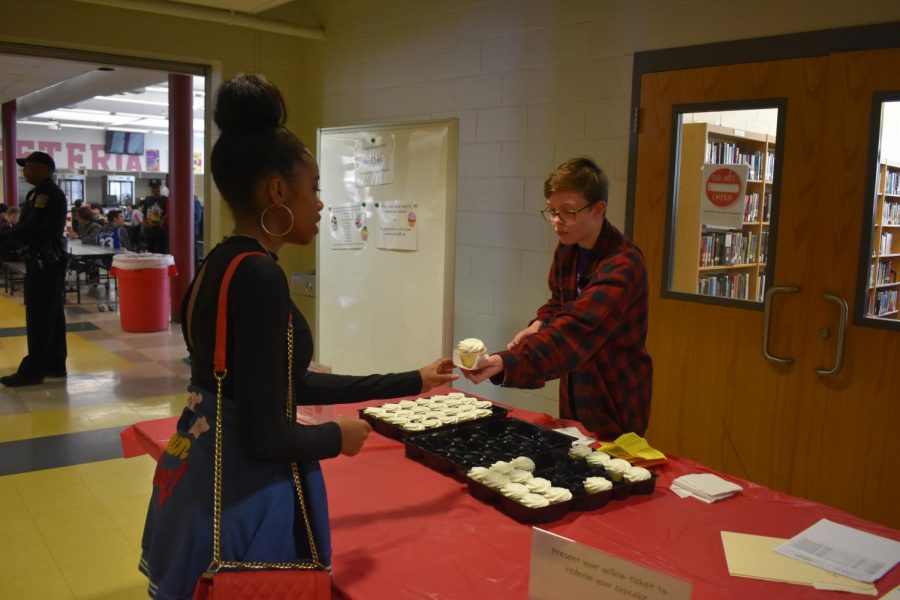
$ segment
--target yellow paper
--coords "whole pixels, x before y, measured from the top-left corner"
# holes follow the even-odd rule
[[[817,589],[841,591],[876,596],[877,590],[874,585],[847,578],[774,552],[774,548],[784,543],[786,539],[724,531],[720,532],[729,572],[733,576],[744,577],[811,586]]]
[[[633,464],[647,465],[648,464],[658,464],[666,461],[666,456],[661,452],[651,447],[645,439],[632,432],[621,435],[612,443],[608,442],[602,443],[599,449],[614,457],[623,459]]]

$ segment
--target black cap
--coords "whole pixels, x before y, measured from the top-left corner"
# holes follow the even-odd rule
[[[149,187],[153,188],[154,187],[161,187],[161,180],[157,178],[155,178],[149,180]]]
[[[16,161],[20,166],[24,167],[27,162],[36,162],[48,166],[51,171],[55,171],[56,167],[53,158],[48,154],[40,151],[36,151],[23,158],[17,158]]]

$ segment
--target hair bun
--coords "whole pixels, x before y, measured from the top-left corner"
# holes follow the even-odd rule
[[[254,74],[239,74],[224,82],[218,91],[213,119],[223,134],[232,133],[259,133],[263,131],[276,129],[283,124],[286,118],[286,109],[283,97],[278,89],[262,75]]]

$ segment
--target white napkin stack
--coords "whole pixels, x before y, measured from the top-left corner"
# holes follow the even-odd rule
[[[698,473],[681,476],[675,479],[669,488],[681,498],[692,497],[710,504],[714,502],[731,496],[744,489],[739,485],[725,480],[711,473]]]

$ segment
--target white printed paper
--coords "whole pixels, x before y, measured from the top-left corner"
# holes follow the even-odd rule
[[[418,218],[415,204],[399,201],[383,201],[378,203],[376,211],[378,222],[376,241],[376,247],[380,249],[395,250],[406,250],[415,251],[418,247]]]
[[[394,160],[395,140],[393,134],[385,136],[366,134],[361,138],[354,141],[355,183],[357,187],[375,186],[393,183],[394,179],[393,158]]]
[[[557,600],[561,598],[586,599],[601,599],[611,598],[627,600],[691,600],[692,583],[664,572],[623,559],[538,528],[532,528],[532,541],[528,599],[533,600]]]
[[[774,550],[778,553],[853,579],[870,583],[878,580],[900,561],[900,542],[835,523],[827,519],[821,519],[815,524],[792,538]]]
[[[327,216],[329,221],[328,225],[332,240],[332,249],[349,249],[362,248],[368,236],[368,230],[366,222],[365,212],[362,206],[358,204],[349,203],[339,205],[329,206]]]

